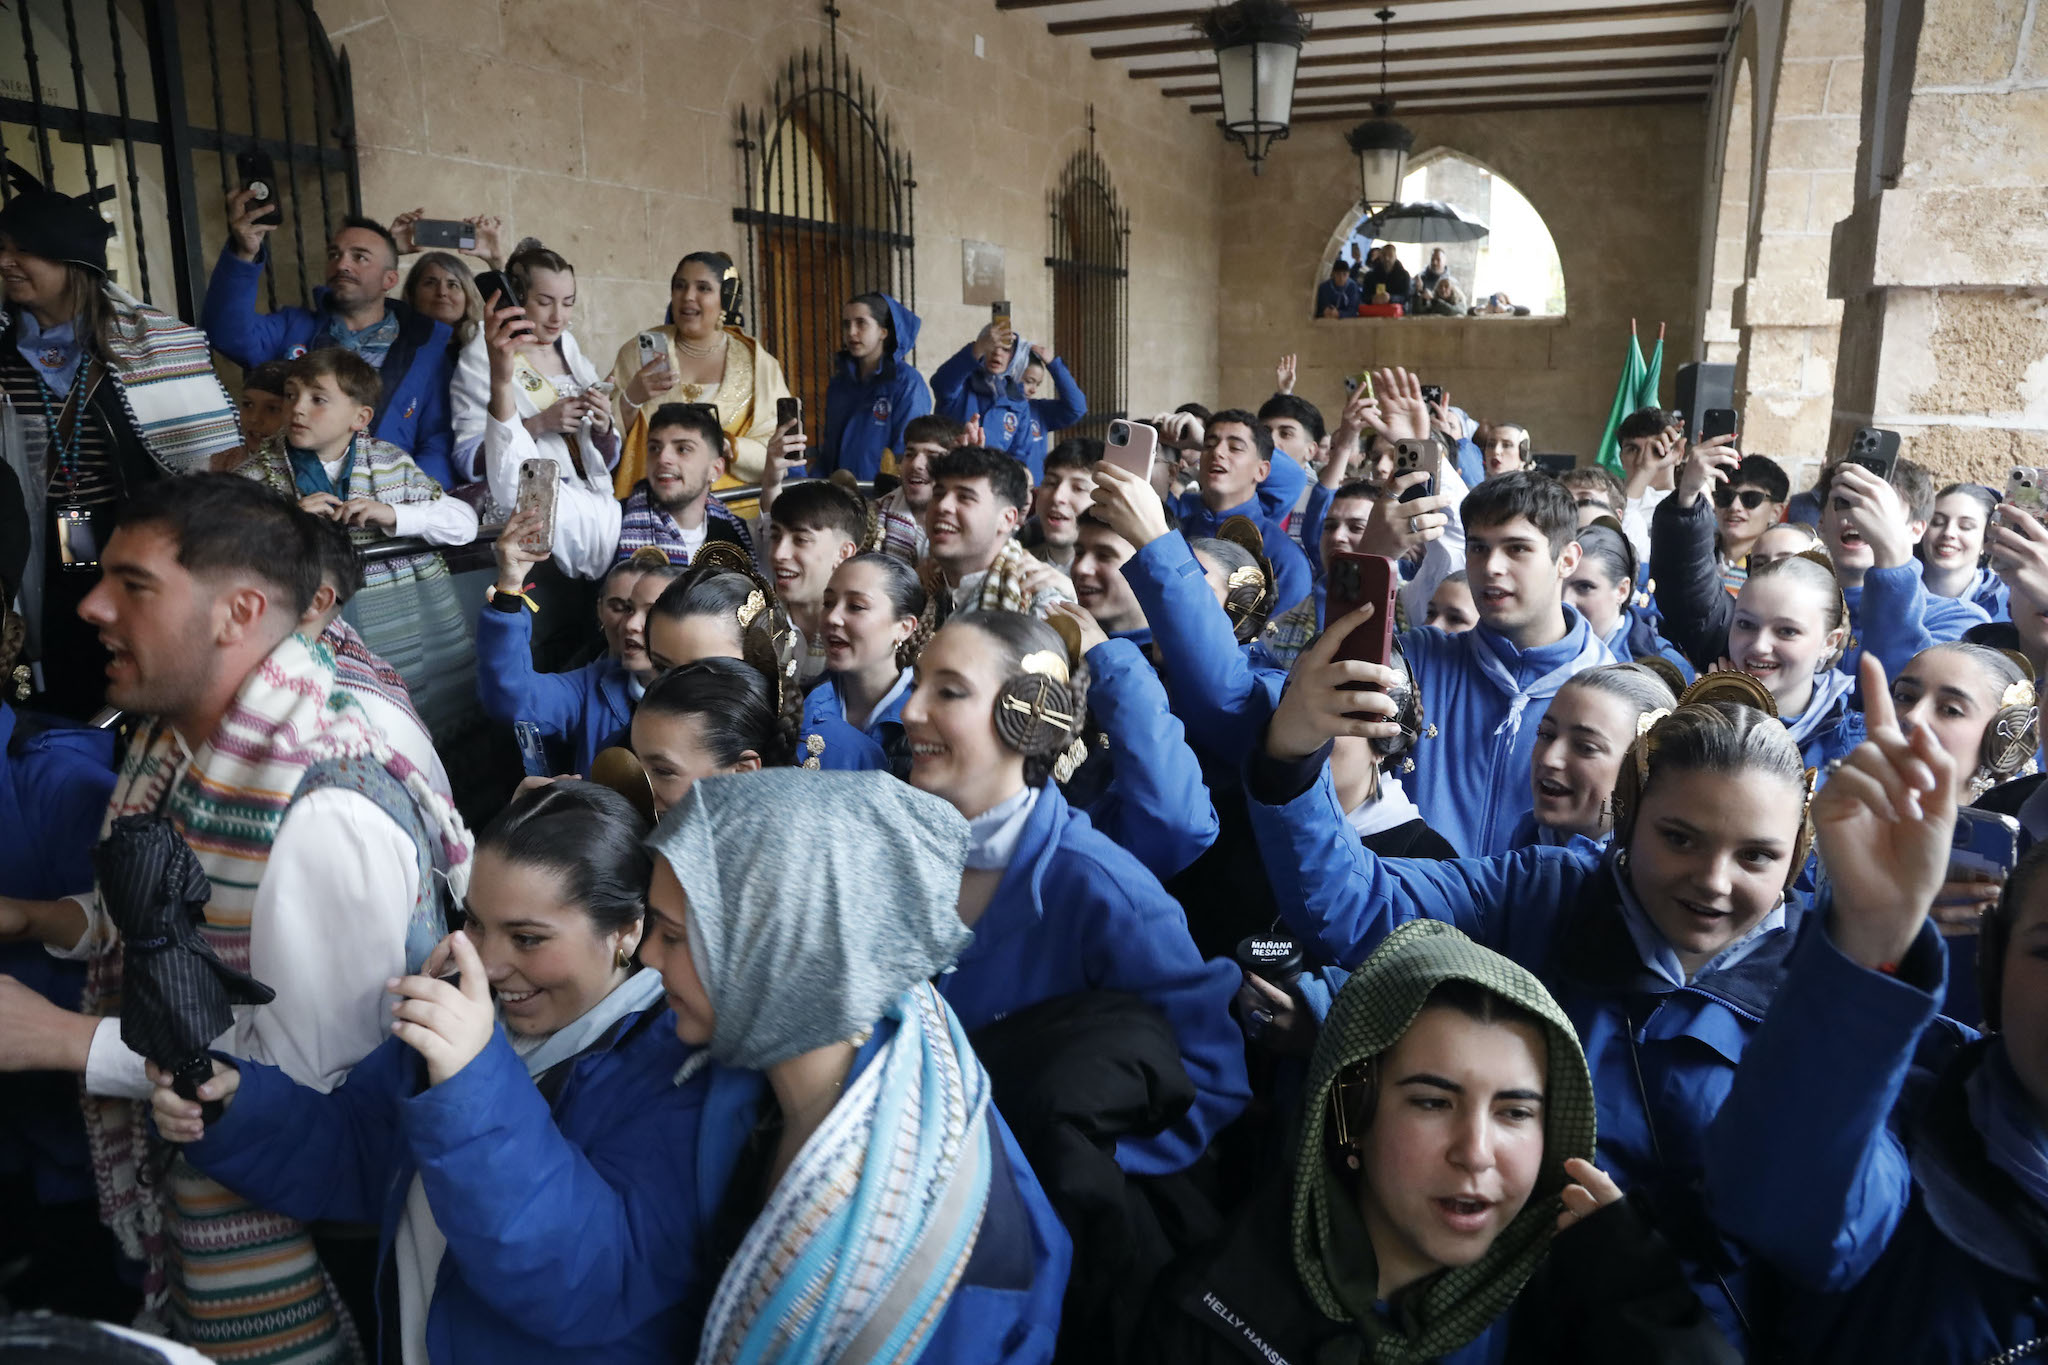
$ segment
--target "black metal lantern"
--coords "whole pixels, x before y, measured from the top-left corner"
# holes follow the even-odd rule
[[[1256,175],[1270,145],[1288,135],[1299,54],[1311,25],[1283,0],[1236,0],[1203,13],[1197,24],[1215,49],[1222,99],[1224,136],[1242,145]]]
[[[1385,7],[1374,15],[1382,24],[1381,87],[1378,99],[1374,103],[1374,117],[1355,126],[1348,134],[1347,143],[1359,159],[1362,207],[1369,213],[1398,202],[1406,172],[1406,162],[1416,137],[1412,130],[1390,117],[1393,102],[1387,93],[1387,27],[1395,12]]]

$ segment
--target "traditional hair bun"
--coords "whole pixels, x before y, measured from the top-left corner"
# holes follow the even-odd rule
[[[545,250],[544,244],[538,237],[528,236],[520,239],[513,249],[512,255],[518,255],[531,251]]]

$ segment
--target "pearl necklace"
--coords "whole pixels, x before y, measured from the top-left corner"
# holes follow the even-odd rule
[[[701,346],[693,344],[678,331],[674,336],[678,349],[685,355],[699,359],[708,358],[715,354],[722,354],[729,345],[730,335],[722,331],[717,336],[715,341]]]

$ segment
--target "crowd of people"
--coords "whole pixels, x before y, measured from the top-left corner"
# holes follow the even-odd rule
[[[9,823],[0,858],[0,1357],[430,1364],[518,1361],[1977,1361],[2021,1359],[2048,1339],[2048,885],[2035,680],[2048,662],[2048,524],[2002,491],[1838,457],[1796,498],[1783,464],[1652,408],[1621,424],[1622,470],[1542,471],[1512,410],[1476,418],[1399,366],[1362,377],[1331,416],[1297,392],[1292,356],[1255,407],[1200,395],[1143,423],[1151,465],[1081,434],[1087,401],[1054,351],[993,323],[923,376],[917,316],[885,294],[848,299],[822,414],[791,413],[784,366],[736,323],[734,263],[713,250],[677,262],[664,318],[594,360],[574,336],[574,263],[477,222],[485,288],[448,252],[400,269],[421,212],[338,225],[315,307],[259,310],[267,228],[241,192],[196,326],[138,304],[107,277],[105,224],[87,203],[31,190],[0,208],[0,646]],[[478,705],[526,761],[473,831],[451,798],[446,714]],[[1457,299],[1439,259],[1412,280],[1390,246],[1374,261],[1374,298]],[[468,599],[440,553],[483,536],[496,578]],[[1341,261],[1317,314],[1359,307]],[[573,620],[542,576],[590,585]],[[150,837],[172,852],[137,875],[131,850]],[[549,659],[542,634],[574,636],[581,658]]]
[[[1513,304],[1506,294],[1500,292],[1472,301],[1452,276],[1443,248],[1433,248],[1427,267],[1413,274],[1400,259],[1398,243],[1386,242],[1371,246],[1360,260],[1355,242],[1351,259],[1340,255],[1332,263],[1328,277],[1317,286],[1313,315],[1319,319],[1361,317],[1529,315],[1529,308]]]

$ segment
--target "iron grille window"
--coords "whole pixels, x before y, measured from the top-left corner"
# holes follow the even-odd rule
[[[1088,110],[1088,146],[1070,158],[1049,198],[1052,252],[1045,260],[1054,284],[1054,346],[1088,401],[1088,417],[1064,434],[1102,438],[1110,420],[1127,417],[1129,219],[1096,146],[1093,105]]]
[[[9,0],[0,10],[0,200],[34,184],[92,198],[115,228],[108,259],[117,283],[156,307],[194,319],[213,257],[226,241],[226,195],[240,185],[234,158],[252,148],[267,152],[275,162],[285,222],[269,237],[268,304],[310,302],[311,286],[322,280],[330,225],[360,205],[348,62],[335,54],[309,0]]]
[[[744,203],[732,215],[746,230],[746,273],[753,286],[751,331],[779,362],[807,411],[822,415],[845,302],[862,292],[887,292],[915,310],[914,183],[910,156],[896,147],[890,123],[876,113],[876,95],[836,48],[836,10],[826,10],[833,26],[827,47],[794,55],[776,78],[767,105],[738,113]]]

